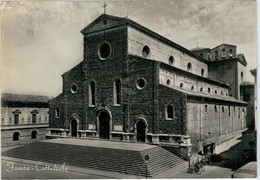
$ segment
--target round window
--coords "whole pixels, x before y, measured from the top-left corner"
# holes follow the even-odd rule
[[[143,57],[146,58],[150,55],[150,48],[148,46],[144,46],[142,52]]]
[[[137,89],[139,89],[139,90],[144,88],[146,86],[146,82],[145,79],[142,78],[142,79],[137,80],[136,87],[137,85]]]
[[[110,44],[109,44],[105,42],[106,43],[101,43],[103,44],[99,45],[98,55],[101,60],[104,60],[108,58],[111,54],[111,48]]]
[[[77,85],[76,84],[72,84],[74,85],[71,85],[71,91],[72,93],[76,93],[78,89]]]

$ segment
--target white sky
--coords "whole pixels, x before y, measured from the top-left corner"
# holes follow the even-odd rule
[[[62,92],[62,74],[72,68],[83,60],[83,37],[80,31],[99,16],[103,13],[103,1],[98,2],[16,2],[0,3],[1,19],[1,84],[2,92],[25,94],[30,94],[56,96]],[[253,78],[249,70],[256,68],[256,60],[257,52],[256,45],[257,41],[256,36],[256,26],[257,22],[256,5],[256,1],[224,0],[207,1],[175,0],[173,1],[151,1],[107,2],[107,14],[123,17],[127,16],[131,19],[144,26],[181,45],[188,49],[194,48],[199,41],[199,46],[212,48],[224,42],[224,43],[237,45],[238,53],[243,53],[248,61],[246,79],[253,82]]]

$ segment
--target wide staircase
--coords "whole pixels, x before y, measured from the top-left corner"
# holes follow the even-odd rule
[[[174,172],[178,172],[187,167],[187,162],[183,160],[175,155],[160,147],[154,147],[139,151],[119,149],[106,148],[86,146],[75,145],[54,143],[42,142],[36,142],[29,144],[6,151],[2,153],[2,156],[7,156],[17,158],[49,163],[60,164],[60,165],[65,162],[67,166],[75,166],[83,168],[91,168],[101,170],[111,171],[116,172],[141,176],[145,177],[146,173],[146,165],[144,159],[145,154],[150,156],[149,160],[147,164],[147,173],[148,177],[160,177],[167,176],[167,172],[172,174]]]

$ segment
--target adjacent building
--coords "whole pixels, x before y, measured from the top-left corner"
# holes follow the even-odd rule
[[[247,128],[254,130],[255,128],[255,96],[254,92],[255,90],[254,86],[255,87],[254,83],[245,81],[247,82],[245,82],[241,83],[240,87],[240,91],[241,99],[242,100],[248,103],[247,110],[247,114],[246,118],[247,122]]]
[[[247,103],[240,99],[240,84],[245,80],[245,73],[246,61],[244,57],[236,54],[236,46],[223,44],[212,49],[206,48],[199,51],[187,49],[127,18],[122,18],[103,14],[81,31],[84,37],[84,56],[83,61],[62,75],[63,81],[63,92],[58,96],[50,101],[50,129],[48,136],[72,137],[83,138],[88,137],[131,142],[140,142],[156,144],[176,150],[181,155],[185,155],[190,152],[197,153],[213,153],[215,146],[242,133],[246,128],[246,111]]]
[[[1,141],[2,147],[9,146],[18,145],[31,142],[36,140],[45,139],[46,135],[49,125],[49,111],[48,102],[50,98],[45,96],[25,95],[15,94],[11,94],[3,93],[1,100]]]

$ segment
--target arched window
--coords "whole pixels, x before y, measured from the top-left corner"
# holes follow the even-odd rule
[[[187,65],[187,71],[191,71],[192,65],[193,64],[189,63]]]
[[[209,89],[208,87],[208,93],[212,92],[211,91],[210,87]]]
[[[89,106],[95,106],[96,102],[96,89],[95,82],[91,81],[89,85]]]
[[[229,57],[232,58],[233,56],[233,50],[231,48],[229,51]]]
[[[169,58],[169,64],[173,65],[171,64],[173,64],[175,59],[173,58],[175,57],[171,56]]]
[[[191,88],[192,92],[194,90],[194,86],[192,86]]]
[[[208,53],[208,60],[211,60],[211,55],[212,54]]]
[[[169,79],[166,81],[167,85],[170,85],[171,83],[170,79]]]
[[[215,94],[217,94],[217,90],[215,90]]]
[[[148,46],[144,46],[142,51],[142,55],[144,58],[148,58],[150,55],[150,48]]]
[[[242,71],[241,73],[241,81],[242,83],[244,79],[244,75]]]
[[[20,139],[20,133],[16,132],[13,134],[13,141],[19,141]]]
[[[222,111],[224,114],[224,106],[222,106]]]
[[[114,104],[116,105],[120,105],[121,103],[121,81],[122,80],[118,79],[114,81]]]
[[[216,113],[217,111],[217,106],[215,104],[214,109]]]
[[[169,119],[167,120],[172,119],[170,120],[174,119],[174,109],[172,105],[167,105],[166,110],[166,119]]]
[[[228,106],[228,111],[229,117],[231,113],[230,112],[230,106]]]
[[[235,107],[235,105],[233,108],[234,112],[234,116],[236,116]]]
[[[222,51],[222,59],[225,59],[226,57],[226,49],[223,48]]]
[[[215,60],[218,60],[218,51],[216,49],[215,54]]]
[[[183,88],[183,83],[180,83],[180,88]]]
[[[202,68],[201,71],[201,76],[204,76],[204,68]]]
[[[32,131],[31,135],[31,139],[37,139],[37,131]]]
[[[60,117],[60,110],[61,109],[57,108],[55,110],[55,117],[58,118]]]
[[[203,87],[201,87],[200,90],[200,92],[203,92]]]
[[[238,108],[238,118],[240,118],[240,108]]]
[[[205,105],[205,112],[206,114],[208,110],[208,106],[206,105]]]
[[[221,91],[221,95],[224,95],[223,92],[224,91]]]

